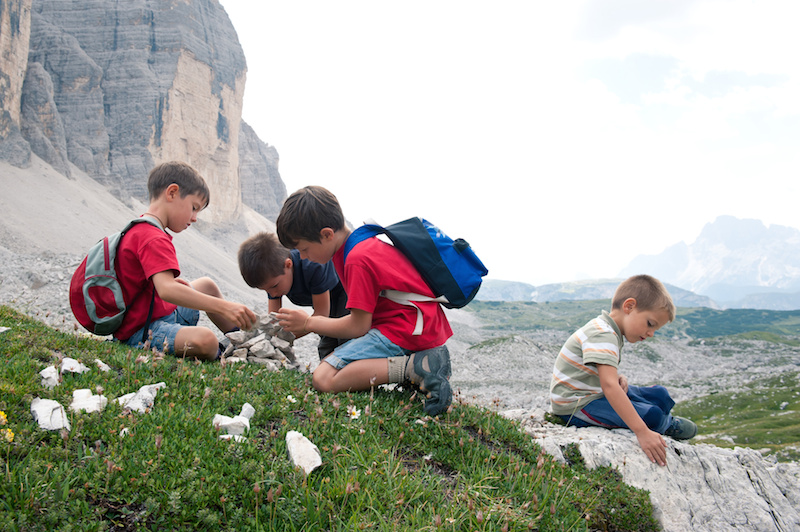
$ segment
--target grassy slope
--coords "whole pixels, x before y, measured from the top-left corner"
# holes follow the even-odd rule
[[[138,363],[138,353],[114,344],[56,331],[0,306],[0,326],[12,328],[0,335],[0,406],[14,435],[12,442],[0,441],[0,530],[212,529],[217,530],[586,530],[655,530],[647,493],[622,484],[612,469],[584,470],[580,465],[566,466],[554,462],[512,423],[489,411],[456,403],[450,412],[436,419],[424,418],[420,398],[410,390],[324,395],[311,392],[307,375],[288,371],[270,373],[255,365],[200,364],[171,357]],[[100,387],[111,402],[101,414],[69,414],[72,431],[48,432],[39,429],[29,413],[33,397],[55,399],[67,408],[74,389]],[[285,437],[287,430],[298,430],[319,446],[324,464],[307,477],[292,468],[286,456]],[[214,414],[236,415],[245,401],[256,407],[247,442],[220,442],[210,425]],[[113,399],[149,383],[166,382],[149,414],[125,413]],[[66,374],[61,385],[49,391],[41,387],[38,371],[56,362],[59,355],[80,359],[93,370],[81,375]],[[109,373],[100,372],[93,363],[98,357],[113,368]],[[351,405],[362,412],[358,419],[347,415]]]

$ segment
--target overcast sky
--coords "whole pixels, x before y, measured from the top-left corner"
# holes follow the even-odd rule
[[[356,225],[369,217],[386,224],[413,216],[427,217],[451,236],[467,239],[490,270],[489,278],[540,284],[590,278],[613,277],[638,254],[655,254],[680,241],[692,244],[705,224],[723,214],[800,228],[800,67],[796,1],[632,0],[556,1],[381,1],[221,0],[237,31],[248,65],[243,116],[263,141],[279,150],[281,175],[289,193],[305,185],[323,185],[337,195],[348,219]]]

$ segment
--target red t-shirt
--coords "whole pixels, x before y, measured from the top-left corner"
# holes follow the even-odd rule
[[[145,325],[154,288],[151,278],[154,274],[172,269],[176,278],[181,274],[175,249],[172,243],[172,236],[148,223],[140,223],[131,228],[122,239],[118,248],[116,268],[128,307],[121,326],[113,335],[123,342]],[[156,293],[152,318],[154,320],[172,313],[178,306],[164,301]]]
[[[443,345],[452,334],[452,330],[441,306],[435,302],[414,302],[423,313],[423,328],[421,336],[412,335],[417,321],[417,308],[396,303],[378,295],[383,290],[395,290],[434,297],[431,290],[408,259],[393,246],[373,237],[358,244],[349,253],[344,265],[344,245],[334,255],[333,262],[348,296],[347,308],[363,310],[372,314],[372,326],[400,347],[414,351],[419,351]]]

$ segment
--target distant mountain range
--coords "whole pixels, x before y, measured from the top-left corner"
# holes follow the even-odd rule
[[[640,273],[648,273],[662,280],[668,287],[678,306],[720,308],[754,308],[776,310],[800,310],[800,231],[790,227],[774,225],[767,227],[760,221],[729,216],[721,216],[705,226],[694,244],[681,242],[666,249],[658,255],[640,255],[621,271],[618,279],[589,280],[536,286],[511,281],[486,280],[476,299],[483,300],[524,301],[547,301],[601,299],[610,298],[621,279]]]

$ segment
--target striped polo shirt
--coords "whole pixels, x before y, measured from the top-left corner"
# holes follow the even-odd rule
[[[616,324],[607,312],[603,311],[601,315],[589,322],[571,336],[563,346],[555,362],[550,389],[551,412],[558,415],[571,415],[593,400],[603,396],[599,375],[596,364],[604,364],[619,368],[620,354],[623,344],[623,338]]]

